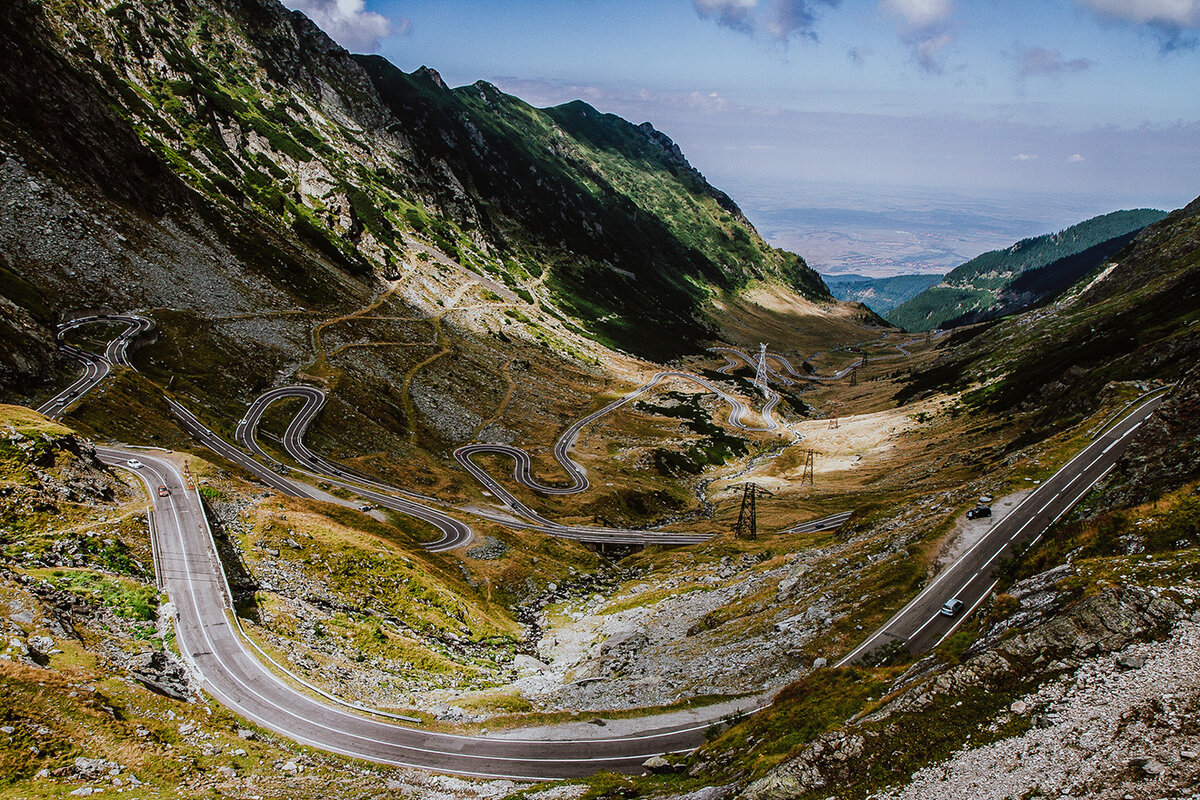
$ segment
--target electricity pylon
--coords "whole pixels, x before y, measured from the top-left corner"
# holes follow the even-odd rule
[[[767,349],[767,344],[761,342],[760,347],[760,351],[754,383],[764,394],[767,392],[769,379],[768,374],[768,368],[766,363]]]
[[[734,528],[734,535],[738,538],[753,540],[757,537],[756,496],[772,497],[774,493],[750,481],[743,485],[743,496],[739,516]]]
[[[816,451],[809,449],[805,451],[806,455],[805,463],[800,484],[803,485],[806,483],[811,486],[815,485],[815,459]]]

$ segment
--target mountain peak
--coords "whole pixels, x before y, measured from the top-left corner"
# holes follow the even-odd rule
[[[412,73],[413,77],[427,81],[439,89],[448,91],[448,87],[437,70],[423,65]]]
[[[685,157],[680,147],[666,134],[656,129],[650,122],[646,120],[637,127],[644,132],[650,140],[659,146],[670,159],[682,167],[691,170],[695,170]]]

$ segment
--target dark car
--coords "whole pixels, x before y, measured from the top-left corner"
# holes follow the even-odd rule
[[[976,519],[989,517],[993,514],[990,506],[982,505],[977,505],[977,506],[969,510],[966,515],[968,519]]]

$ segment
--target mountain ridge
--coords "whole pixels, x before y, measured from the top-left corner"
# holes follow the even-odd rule
[[[878,314],[885,315],[899,305],[939,282],[944,277],[939,274],[916,273],[875,278],[867,276],[851,275],[822,276],[831,292],[839,301],[860,302],[869,307]]]
[[[1016,279],[1028,271],[1048,268],[1053,264],[1091,249],[1100,260],[1120,248],[1101,248],[1102,243],[1126,237],[1165,217],[1167,212],[1150,209],[1131,209],[1096,216],[1054,233],[1023,239],[1006,248],[985,252],[945,274],[940,282],[894,308],[886,315],[888,321],[908,330],[923,331],[948,325],[953,320],[973,320],[987,318],[1011,311],[1045,297],[1041,295],[1024,303],[1001,297]],[[1091,267],[1074,265],[1068,268],[1072,276],[1078,276]],[[1070,278],[1060,281],[1060,289],[1073,282]]]
[[[611,344],[664,357],[695,348],[715,332],[707,312],[711,297],[738,292],[755,281],[777,281],[820,303],[834,300],[801,257],[768,247],[727,194],[711,186],[664,133],[574,105],[539,111],[483,82],[453,90],[428,66],[403,78],[376,57],[350,55],[303,16],[268,0],[122,3],[102,10],[74,0],[16,1],[5,8],[8,53],[3,102],[8,133],[47,168],[75,163],[96,189],[155,218],[176,207],[187,218],[238,218],[237,230],[218,233],[256,269],[276,260],[268,280],[317,284],[298,291],[313,299],[328,279],[313,261],[326,261],[359,282],[426,272],[420,253],[428,247],[530,299],[533,306]],[[23,76],[58,74],[57,86],[22,85]],[[395,91],[389,99],[409,116],[385,105],[377,83],[387,78]],[[659,335],[647,337],[641,327],[650,319],[660,320]],[[441,136],[450,134],[458,146],[447,151]],[[520,147],[538,139],[552,148]],[[488,191],[467,190],[481,180]]]

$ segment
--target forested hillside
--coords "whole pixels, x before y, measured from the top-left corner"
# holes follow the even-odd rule
[[[939,282],[943,276],[932,274],[913,274],[876,278],[854,275],[830,276],[822,276],[832,293],[838,300],[863,303],[878,314],[885,315],[894,308]]]
[[[1006,249],[987,252],[952,270],[941,281],[886,314],[888,321],[907,330],[923,331],[945,326],[957,319],[988,312],[1001,305],[1001,297],[1017,278],[1028,271],[1042,269],[1059,261],[1077,279],[1080,265],[1063,260],[1134,233],[1164,217],[1166,212],[1148,209],[1117,211],[1093,218],[1059,232],[1023,240]],[[1071,280],[1063,282],[1046,281],[1043,275],[1042,286],[1069,284]],[[1101,248],[1091,254],[1098,258],[1112,249]],[[1094,260],[1088,268],[1099,265]]]

